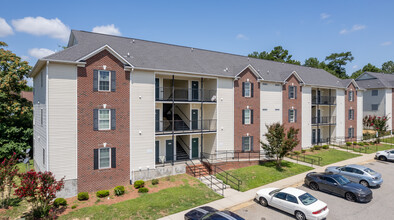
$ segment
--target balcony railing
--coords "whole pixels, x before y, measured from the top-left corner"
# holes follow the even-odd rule
[[[216,131],[217,127],[217,120],[215,119],[206,119],[204,120],[170,120],[156,121],[156,134],[165,134],[172,133],[173,129],[173,124],[174,126],[174,133],[181,133],[202,132],[200,131],[207,132],[212,132]]]
[[[336,118],[335,116],[327,117],[329,116],[324,116],[322,117],[312,117],[312,125],[323,124],[336,124]]]
[[[330,143],[330,138],[326,138],[320,137],[322,138],[315,137],[314,139],[312,136],[312,143],[313,145],[324,144]]]
[[[336,97],[334,96],[313,96],[312,99],[312,104],[327,105],[335,105],[336,103]]]
[[[156,100],[159,101],[172,101],[174,97],[175,102],[176,101],[180,101],[201,102],[201,101],[208,102],[216,102],[217,96],[217,90],[205,89],[181,88],[174,88],[174,93],[172,87],[158,87],[160,88],[156,88]]]

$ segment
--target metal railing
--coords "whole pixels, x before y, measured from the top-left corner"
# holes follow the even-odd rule
[[[334,96],[313,96],[312,99],[312,104],[327,105],[335,105],[336,103],[336,97]]]
[[[217,100],[217,93],[216,89],[200,89],[188,88],[184,88],[174,87],[176,88],[168,87],[160,87],[157,94],[156,95],[156,100],[159,101],[172,101],[173,99],[176,101],[181,101],[202,102],[200,101],[209,102],[216,102]]]
[[[242,185],[242,181],[229,173],[229,172],[224,171],[224,170],[216,165],[214,167],[214,174],[223,178],[225,183],[227,184],[231,183],[235,186],[238,191],[240,191],[240,186]]]
[[[323,124],[336,124],[336,116],[330,116],[332,117],[326,116],[322,116],[320,117],[312,117],[312,125]]]
[[[324,144],[329,144],[331,139],[329,138],[313,138],[312,136],[312,143],[313,145]]]
[[[351,151],[359,153],[367,153],[365,154],[373,153],[378,151],[390,149],[394,149],[394,137],[392,134],[391,136],[391,131],[389,131],[385,133],[387,134],[381,136],[377,138],[376,135],[372,135],[353,137],[354,138],[344,137],[336,137],[331,139],[332,144],[331,145],[341,148],[347,151]]]
[[[213,132],[217,130],[217,120],[215,119],[204,119],[202,120],[170,120],[156,121],[156,123],[159,123],[156,130],[156,134],[163,134],[167,133],[172,132],[172,123],[174,123],[174,133],[185,133],[198,132],[202,130],[205,132]]]
[[[323,159],[322,157],[312,155],[308,155],[292,152],[291,151],[288,155],[288,157],[297,161],[298,163],[299,161],[311,164],[313,168],[313,165],[317,165],[320,166]]]
[[[216,151],[218,152],[212,154],[203,152],[203,156],[211,163],[213,164],[218,163],[224,163],[234,161],[238,161],[236,162],[243,161],[247,161],[262,160],[262,158],[266,156],[263,152],[259,151],[243,151],[229,150],[226,150],[222,151]]]

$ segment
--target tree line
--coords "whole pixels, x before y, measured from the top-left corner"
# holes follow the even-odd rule
[[[255,51],[247,55],[250,57],[269,60],[299,65],[316,68],[323,69],[337,77],[342,79],[351,78],[356,78],[364,72],[376,72],[392,74],[394,73],[394,61],[388,61],[383,63],[381,69],[369,63],[362,68],[354,72],[349,76],[346,72],[345,66],[355,59],[350,51],[338,53],[333,53],[325,57],[326,60],[320,61],[315,57],[311,57],[305,60],[304,65],[299,61],[292,59],[292,55],[290,55],[288,50],[285,49],[281,46],[277,46],[269,52],[265,51],[258,53],[260,52]]]

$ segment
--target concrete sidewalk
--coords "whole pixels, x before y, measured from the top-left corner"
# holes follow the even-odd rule
[[[303,182],[306,174],[310,172],[324,172],[325,168],[329,166],[342,166],[348,164],[361,164],[374,159],[375,154],[364,154],[364,155],[339,162],[322,167],[317,167],[313,170],[293,176],[268,184],[249,190],[245,192],[241,192],[233,190],[229,196],[228,194],[225,198],[208,203],[202,206],[210,206],[219,210],[230,209],[230,208],[253,200],[257,191],[263,188],[267,188],[271,187],[282,188],[298,185]],[[193,209],[198,207],[194,207],[194,208],[177,213],[161,218],[161,220],[179,220],[184,219],[184,214]]]

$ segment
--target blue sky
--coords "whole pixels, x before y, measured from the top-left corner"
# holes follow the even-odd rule
[[[346,66],[348,75],[369,62],[379,67],[383,62],[394,59],[394,12],[394,1],[324,1],[320,0],[308,1],[163,1],[75,1],[69,0],[62,3],[51,1],[23,1],[16,6],[14,1],[3,2],[0,17],[0,40],[8,43],[11,50],[34,65],[38,57],[60,49],[58,45],[67,45],[66,40],[70,29],[105,32],[130,37],[245,55],[253,51],[270,51],[274,46],[281,45],[291,53],[294,59],[304,62],[305,58],[316,57],[321,61],[328,55],[335,52],[351,51],[356,60]]]

